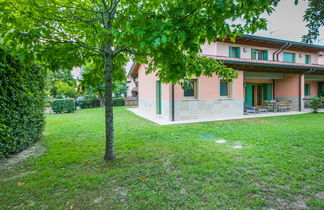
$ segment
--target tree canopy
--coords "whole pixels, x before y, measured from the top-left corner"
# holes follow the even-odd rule
[[[85,0],[81,1],[61,0],[0,0],[0,29],[3,43],[16,46],[14,50],[20,53],[27,52],[33,52],[31,59],[36,59],[52,69],[61,69],[84,65],[91,62],[99,69],[103,69],[105,84],[106,134],[106,160],[115,158],[113,147],[114,132],[113,127],[112,96],[113,81],[125,79],[125,73],[123,67],[129,59],[148,65],[147,73],[154,71],[163,83],[175,83],[193,76],[212,76],[215,72],[219,77],[230,80],[237,77],[237,72],[210,58],[200,56],[202,43],[213,41],[217,38],[224,38],[229,36],[234,40],[235,36],[255,32],[266,27],[266,20],[259,17],[263,12],[271,13],[279,0],[139,0]],[[234,24],[237,19],[241,20],[242,24]]]
[[[308,33],[302,37],[304,42],[311,43],[313,43],[319,36],[320,35],[319,30],[321,27],[324,27],[324,1],[322,0],[309,0],[307,9],[305,12],[304,19],[307,23],[308,31]],[[294,1],[297,5],[298,1],[298,0]]]

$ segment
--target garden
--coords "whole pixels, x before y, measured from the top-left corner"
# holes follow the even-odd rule
[[[49,208],[80,209],[103,208],[121,209],[131,207],[135,209],[158,208],[256,208],[264,208],[323,209],[324,184],[323,153],[324,134],[323,130],[324,114],[310,114],[230,121],[167,126],[158,126],[131,113],[124,107],[115,107],[114,111],[115,117],[115,143],[116,159],[110,162],[103,161],[105,142],[104,108],[78,110],[70,114],[54,114],[46,115],[46,126],[43,139],[36,145],[40,152],[29,158],[0,169],[0,208]]]

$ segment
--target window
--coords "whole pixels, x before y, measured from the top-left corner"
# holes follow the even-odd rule
[[[305,64],[310,64],[311,62],[310,55],[305,55]]]
[[[236,58],[240,58],[240,47],[231,47],[230,45],[229,50],[229,57]]]
[[[284,52],[283,55],[283,60],[284,62],[295,63],[295,53],[290,53]]]
[[[268,50],[263,50],[255,49],[251,48],[251,59],[260,60],[268,60]]]
[[[192,98],[196,98],[197,96],[197,80],[193,80],[189,81],[187,86],[185,87],[184,88],[184,97]]]
[[[310,84],[305,84],[304,87],[304,95],[306,96],[310,96]]]
[[[221,80],[220,83],[220,96],[228,96],[226,97],[230,96],[230,82],[223,80]]]

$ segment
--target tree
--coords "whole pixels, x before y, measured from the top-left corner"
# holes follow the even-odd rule
[[[55,84],[55,88],[58,94],[60,94],[62,96],[71,98],[75,98],[77,96],[77,92],[75,86],[71,86],[67,83],[62,81],[56,81]]]
[[[304,19],[307,23],[308,30],[308,34],[304,35],[302,38],[303,42],[309,43],[313,43],[319,36],[320,34],[318,29],[324,26],[324,1],[322,0],[309,0],[307,9],[305,12]],[[298,1],[299,0],[295,0],[296,5]]]
[[[98,95],[98,99],[100,100],[100,107],[104,107],[104,95],[105,91],[104,76],[103,69],[101,68],[95,68],[94,65],[89,64],[89,65],[83,67],[82,78],[78,87],[79,91],[82,92],[87,92],[89,93]]]
[[[148,65],[147,72],[155,72],[162,82],[174,84],[185,79],[200,75],[211,76],[215,73],[219,76],[229,80],[237,77],[237,72],[227,67],[213,59],[200,56],[201,45],[207,41],[211,42],[218,38],[223,38],[230,36],[234,42],[235,36],[245,33],[253,33],[258,30],[266,28],[266,20],[258,17],[264,12],[271,13],[279,0],[144,0],[85,0],[81,1],[61,0],[0,0],[0,11],[3,11],[0,18],[3,41],[17,46],[16,50],[34,52],[34,58],[45,63],[52,69],[69,68],[86,64],[90,62],[103,70],[105,85],[105,108],[106,142],[105,160],[115,159],[112,99],[112,87],[113,81],[119,81],[125,78],[125,72],[123,68],[130,58],[138,62]],[[231,22],[238,19],[242,20],[242,25]]]
[[[105,86],[103,70],[102,68],[96,68],[95,65],[90,64],[88,65],[83,67],[82,80],[81,78],[80,83],[78,87],[79,91],[79,92],[95,94],[97,95],[99,100],[100,100],[100,106],[103,107],[104,105],[104,98]],[[118,82],[114,81],[112,85],[112,92],[119,95],[128,93],[127,92],[127,84],[124,82]]]
[[[49,92],[51,96],[55,98],[60,97],[63,95],[74,98],[76,95],[76,82],[73,78],[70,70],[59,70],[53,72],[49,71],[47,74],[46,84],[46,88]],[[60,90],[57,89],[60,88]]]

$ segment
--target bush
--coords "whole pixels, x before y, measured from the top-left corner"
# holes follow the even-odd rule
[[[121,98],[117,98],[113,99],[113,106],[125,106],[125,99]]]
[[[96,108],[100,107],[100,99],[99,101],[96,95],[86,95],[83,100],[81,100],[77,101],[76,106],[80,106],[81,109],[92,108]]]
[[[75,111],[75,103],[73,99],[69,99],[69,98],[67,99],[57,99],[52,102],[52,108],[53,112],[58,113],[63,113],[68,112],[70,113]]]
[[[32,144],[40,138],[44,127],[44,103],[45,93],[44,95],[45,78],[46,72],[36,65],[28,65],[24,64],[16,57],[12,56],[7,52],[0,48],[0,159],[14,153],[20,152]]]
[[[317,113],[319,108],[321,107],[321,98],[317,97],[314,97],[310,99],[310,105],[313,110],[314,113]]]

